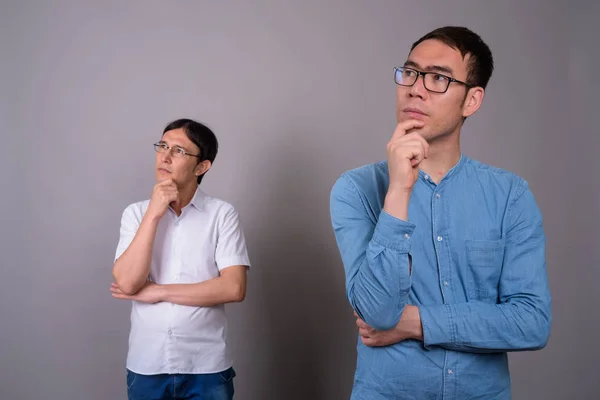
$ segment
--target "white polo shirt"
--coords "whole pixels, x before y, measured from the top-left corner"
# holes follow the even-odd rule
[[[232,360],[227,350],[227,322],[223,305],[211,307],[191,307],[164,302],[149,304],[133,301],[131,316],[131,328],[127,361],[127,368],[135,373],[144,374],[180,373],[191,374],[222,372],[232,366]],[[221,269],[236,265],[250,266],[243,232],[235,209],[224,201],[207,196],[199,187],[189,205],[183,208],[179,218],[171,208],[159,222],[154,244],[149,278],[158,284],[196,283],[217,277]],[[135,235],[149,204],[147,200],[127,206],[122,216],[120,235],[115,260],[127,249]]]

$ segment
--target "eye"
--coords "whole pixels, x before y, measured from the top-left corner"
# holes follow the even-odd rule
[[[165,143],[159,143],[158,146],[160,149],[166,150],[168,149],[168,145]]]
[[[415,71],[411,70],[406,70],[406,68],[403,72],[403,76],[408,77],[413,77],[415,75]]]
[[[438,74],[434,74],[433,77],[434,80],[440,82],[442,82],[448,80],[448,77],[447,77],[443,75]]]
[[[177,155],[181,155],[182,156],[186,154],[185,150],[179,147],[175,147],[174,150],[174,151]]]

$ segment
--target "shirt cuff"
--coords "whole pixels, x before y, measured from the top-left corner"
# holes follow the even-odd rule
[[[232,266],[240,265],[250,267],[250,262],[248,258],[248,257],[242,255],[240,256],[233,256],[225,258],[220,259],[216,262],[219,270]]]
[[[373,236],[373,241],[383,246],[408,253],[410,251],[412,235],[416,226],[415,224],[399,219],[382,210],[379,216],[379,219],[375,228]]]
[[[454,319],[451,306],[447,305],[434,305],[432,306],[419,306],[419,310],[421,318],[423,333],[423,341],[426,348],[430,346],[446,344],[444,345],[451,345],[455,343],[455,330],[453,329]]]

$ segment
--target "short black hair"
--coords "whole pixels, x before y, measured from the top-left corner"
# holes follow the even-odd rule
[[[467,71],[467,83],[473,86],[478,86],[485,89],[494,69],[493,58],[491,51],[487,44],[483,41],[479,35],[465,27],[451,26],[446,26],[434,30],[428,33],[415,42],[411,47],[411,51],[423,41],[432,39],[440,41],[454,49],[459,50],[463,58],[468,54],[470,55]]]
[[[183,129],[187,136],[200,150],[200,156],[198,159],[198,163],[208,159],[213,164],[218,152],[218,142],[216,137],[212,130],[202,123],[189,119],[179,119],[169,123],[164,129],[163,135],[170,130]],[[200,184],[205,173],[197,177],[197,183]]]

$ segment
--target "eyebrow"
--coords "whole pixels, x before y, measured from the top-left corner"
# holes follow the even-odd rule
[[[431,65],[424,67],[420,67],[420,65],[413,61],[408,60],[404,64],[405,67],[413,67],[413,68],[422,70],[426,72],[430,72],[433,71],[446,73],[452,75],[453,71],[450,67],[446,66],[436,65]]]

